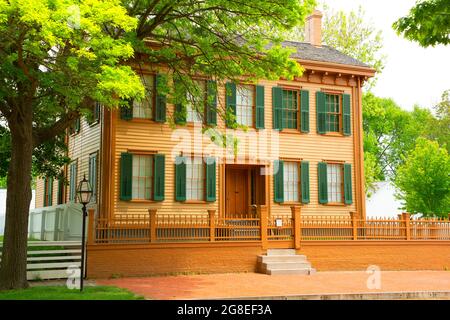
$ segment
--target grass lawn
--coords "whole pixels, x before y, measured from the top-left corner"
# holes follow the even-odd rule
[[[111,286],[91,286],[85,287],[83,293],[76,289],[72,290],[69,289],[64,286],[37,286],[22,290],[0,291],[0,300],[139,300],[144,299],[127,290]]]

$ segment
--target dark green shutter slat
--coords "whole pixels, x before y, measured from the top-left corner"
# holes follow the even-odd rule
[[[64,181],[62,177],[61,176],[58,180],[58,184],[57,199],[57,204],[62,204],[64,202],[63,195]]]
[[[49,193],[48,197],[49,201],[48,200],[49,206],[52,206],[53,202],[53,179],[51,176],[49,179]]]
[[[283,179],[284,163],[282,160],[275,160],[274,163],[274,201],[278,203],[280,203],[284,202],[284,183]]]
[[[325,93],[323,92],[319,91],[317,92],[316,93],[316,102],[317,122],[317,132],[321,134],[325,134],[327,130],[326,129],[326,110],[325,97]]]
[[[327,164],[323,162],[319,162],[318,165],[318,173],[319,193],[319,203],[324,204],[328,203],[327,179]]]
[[[186,158],[184,157],[176,157],[175,166],[175,200],[178,201],[185,201],[186,199]]]
[[[301,129],[300,127],[301,132],[302,132],[306,133],[310,131],[309,122],[309,91],[305,90],[302,90],[301,93]]]
[[[187,116],[187,112],[186,108],[182,102],[179,102],[175,104],[175,110],[174,119],[175,123],[180,124],[185,124],[186,122]],[[185,99],[186,93],[184,86],[181,83],[180,81],[176,81],[175,80],[174,85],[178,93],[180,93]]]
[[[301,164],[301,187],[302,203],[309,203],[310,201],[310,194],[309,173],[309,162],[307,161],[302,161]]]
[[[134,100],[130,99],[128,101],[127,99],[128,106],[122,106],[120,110],[120,115],[122,120],[131,120],[133,117],[133,101]]]
[[[281,87],[273,87],[272,90],[272,98],[273,116],[272,114],[273,120],[273,129],[283,130],[282,106],[282,99],[283,91]]]
[[[256,110],[255,123],[255,127],[258,129],[264,129],[265,127],[265,122],[264,109],[265,105],[264,98],[264,86],[258,85],[256,85],[256,97],[255,102]]]
[[[226,118],[226,123],[227,127],[231,127],[231,128],[235,126],[236,106],[236,84],[231,82],[227,82],[229,83],[226,83],[226,102],[227,114],[231,114],[233,117],[232,119]]]
[[[165,122],[166,120],[166,95],[158,91],[158,86],[162,86],[166,85],[166,79],[164,75],[158,74],[157,74],[155,78],[156,97],[155,102],[156,106],[155,111],[155,121],[160,122]]]
[[[216,81],[212,80],[208,80],[207,83],[207,92],[206,113],[206,123],[209,125],[217,125],[217,86]]]
[[[206,161],[206,201],[211,202],[217,201],[216,200],[216,165],[215,158],[207,158]]]
[[[132,200],[132,161],[133,157],[131,153],[121,153],[120,170],[121,168],[120,175],[120,200]]]
[[[343,94],[342,99],[343,97],[343,134],[348,136],[351,135],[351,108],[350,95],[348,94]]]
[[[165,155],[161,154],[155,154],[154,157],[154,195],[153,200],[158,201],[162,201],[164,200],[165,192],[164,193],[165,185]]]
[[[352,204],[352,179],[351,164],[344,164],[344,200],[345,204]]]

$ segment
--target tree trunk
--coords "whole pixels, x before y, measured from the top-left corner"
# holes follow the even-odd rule
[[[11,133],[11,160],[8,173],[7,183],[6,216],[2,257],[0,269],[0,290],[16,289],[20,289],[28,287],[26,274],[27,264],[27,249],[28,227],[29,208],[32,196],[31,187],[32,154],[33,150],[32,123],[32,112],[30,106],[24,108],[12,119],[8,120]]]

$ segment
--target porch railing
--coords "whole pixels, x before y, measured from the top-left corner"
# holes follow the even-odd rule
[[[90,211],[90,220],[88,239],[89,243],[105,244],[110,243],[166,243],[201,242],[260,241],[263,248],[267,248],[271,242],[290,241],[293,247],[299,248],[302,241],[375,240],[450,240],[450,222],[448,218],[434,219],[412,219],[408,213],[404,213],[397,218],[360,219],[356,213],[351,213],[347,216],[338,215],[332,216],[317,216],[301,215],[301,210],[299,206],[291,206],[291,215],[269,216],[265,206],[258,206],[256,215],[248,216],[218,217],[215,210],[208,210],[206,214],[157,214],[156,210],[150,209],[148,214],[118,214],[111,218],[93,218],[93,211]]]

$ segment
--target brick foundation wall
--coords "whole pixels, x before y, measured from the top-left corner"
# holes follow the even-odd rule
[[[450,270],[450,242],[446,241],[346,241],[338,242],[324,241],[313,241],[309,242],[303,242],[301,248],[298,253],[305,254],[314,267],[319,271],[348,270],[366,270],[369,265],[377,265],[383,270]]]
[[[146,276],[160,274],[189,273],[215,273],[238,272],[256,272],[257,255],[264,253],[260,245],[252,245],[241,245],[237,246],[221,245],[170,247],[166,248],[146,246],[120,245],[122,246],[88,246],[87,265],[87,274],[89,278],[107,278],[113,276]]]
[[[257,255],[264,253],[259,243],[230,243],[224,244],[211,243],[205,244],[113,245],[88,245],[87,273],[89,278],[107,278],[113,276],[144,276],[183,273],[216,273],[239,272],[255,272],[257,264]],[[297,253],[306,255],[313,267],[320,271],[351,270],[366,270],[369,265],[377,265],[383,270],[443,270],[450,269],[450,242],[427,241],[310,241],[301,243],[301,248]]]

